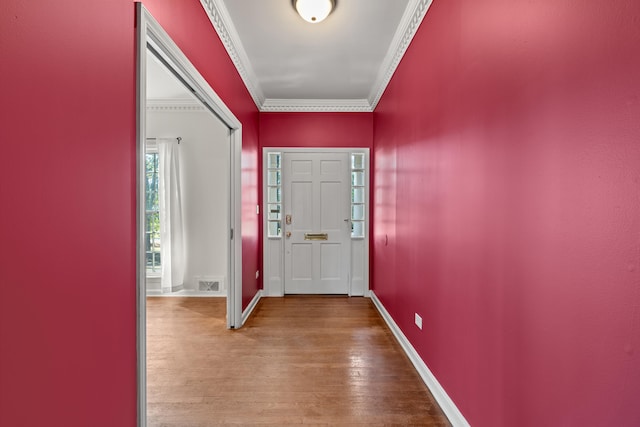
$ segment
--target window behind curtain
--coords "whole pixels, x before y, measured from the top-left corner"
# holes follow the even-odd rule
[[[146,151],[146,159],[145,204],[146,212],[145,233],[146,269],[148,274],[152,273],[161,274],[160,233],[159,204],[158,188],[159,184],[158,168],[159,164],[158,153]]]

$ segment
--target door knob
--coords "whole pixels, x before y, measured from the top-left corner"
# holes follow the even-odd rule
[[[286,235],[287,238],[290,238],[291,236],[291,232],[289,231],[287,231],[285,235]]]

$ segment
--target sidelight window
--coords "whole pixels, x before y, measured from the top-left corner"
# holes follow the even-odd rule
[[[275,152],[268,153],[267,166],[267,229],[268,237],[279,238],[282,233],[282,204],[281,157],[281,153]]]
[[[351,156],[351,238],[365,238],[365,155],[362,153],[352,153]]]

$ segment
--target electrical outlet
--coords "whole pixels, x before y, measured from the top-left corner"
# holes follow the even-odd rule
[[[417,327],[421,330],[422,330],[422,317],[416,313],[415,314],[415,323]]]
[[[255,275],[257,280],[259,277],[259,270],[256,270],[256,274]]]

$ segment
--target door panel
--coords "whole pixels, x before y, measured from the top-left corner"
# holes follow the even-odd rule
[[[309,281],[313,280],[312,271],[312,265],[307,261],[312,259],[312,253],[313,249],[311,244],[297,243],[292,245],[291,256],[291,278],[300,281],[302,280]]]
[[[287,195],[291,202],[289,211],[286,208],[286,202],[285,205],[285,212],[289,212],[293,218],[296,218],[296,230],[306,230],[311,231],[313,227],[313,187],[312,182],[291,182],[291,194]]]
[[[285,254],[285,293],[322,294],[349,294],[349,275],[351,248],[350,229],[350,191],[348,153],[283,153],[283,198],[285,219],[290,216],[290,223],[284,223]]]
[[[321,270],[320,275],[323,280],[329,279],[332,280],[339,280],[341,272],[339,269],[342,249],[342,245],[338,244],[323,244],[321,247]]]
[[[320,182],[320,230],[332,230],[339,232],[343,227],[345,217],[339,209],[336,210],[335,201],[340,200],[342,196],[342,188],[344,184],[340,182]]]

